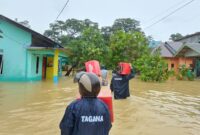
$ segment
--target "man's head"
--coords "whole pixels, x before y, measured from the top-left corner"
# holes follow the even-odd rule
[[[116,71],[119,75],[121,72],[121,66],[119,64],[116,68]]]
[[[78,82],[79,86],[79,91],[82,97],[97,97],[98,93],[99,94],[101,87],[99,78],[93,73],[92,73],[81,72],[77,73],[74,79],[74,82]]]

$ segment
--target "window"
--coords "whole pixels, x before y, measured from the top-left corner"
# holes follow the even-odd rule
[[[172,70],[174,68],[174,64],[172,62],[171,66]]]
[[[4,55],[0,54],[0,74],[3,74],[3,56]]]
[[[40,73],[39,72],[39,57],[37,55],[36,62],[36,74]]]

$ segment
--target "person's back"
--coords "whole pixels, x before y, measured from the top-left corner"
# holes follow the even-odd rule
[[[73,130],[70,135],[108,135],[108,133],[111,127],[110,122],[108,109],[106,105],[103,102],[96,98],[84,98],[80,100],[78,100],[69,105],[66,111],[70,111],[68,115],[68,117],[64,117],[61,123],[60,127],[64,129],[65,127],[71,125],[73,129]],[[65,131],[63,129],[63,131],[62,135],[65,135]]]
[[[114,94],[114,98],[117,99],[124,99],[130,96],[129,87],[129,80],[133,78],[134,77],[134,73],[132,69],[131,74],[127,75],[122,75],[118,73],[115,74],[115,76],[114,74],[112,78],[110,88],[112,92],[113,90]]]
[[[100,83],[97,76],[91,75],[93,73],[86,73],[88,74],[83,73],[78,80],[79,84],[79,90],[82,97],[82,98],[71,103],[67,108],[65,112],[65,114],[60,124],[61,134],[62,135],[108,135],[111,127],[111,123],[109,111],[107,105],[97,98],[97,96],[100,90]]]

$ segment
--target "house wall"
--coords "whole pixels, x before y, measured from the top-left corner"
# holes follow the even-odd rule
[[[193,66],[194,62],[193,64],[193,58],[165,58],[168,64],[168,70],[174,70],[177,75],[179,67],[180,66],[184,64],[187,66],[185,67],[190,67],[191,63]],[[172,68],[172,64],[174,64],[174,68]]]
[[[30,80],[42,80],[42,71],[43,57],[47,57],[46,74],[46,79],[53,79],[53,77],[54,73],[53,75],[54,68],[53,64],[54,56],[54,50],[30,50],[28,51],[27,68],[27,75],[28,73],[27,79]],[[40,72],[36,73],[36,61],[38,56],[39,58],[39,71]],[[59,73],[61,72],[62,74],[62,68],[61,70],[60,68]]]
[[[0,28],[3,32],[3,37],[4,38],[0,39],[0,49],[3,50],[3,74],[0,75],[0,80],[5,81],[21,81],[26,80],[26,68],[27,54],[26,47],[30,46],[31,42],[31,34],[9,23],[3,20],[0,20]]]
[[[27,74],[27,80],[42,80],[42,69],[43,55],[38,53],[39,54],[35,53],[31,52],[32,51],[27,51],[27,69],[26,67],[27,71],[26,70]],[[37,66],[36,68],[37,57],[39,58],[38,73],[36,73],[36,70]]]
[[[27,79],[30,80],[42,80],[42,71],[43,57],[50,55],[54,56],[53,55],[53,51],[47,50],[34,50],[30,51],[30,50],[26,52],[28,52],[27,67],[27,76],[28,74]],[[39,57],[39,69],[37,74],[36,72],[36,65],[37,57]]]
[[[168,70],[174,70],[176,74],[177,72],[178,74],[178,66],[179,68],[178,58],[164,58],[167,60],[168,66]],[[174,67],[172,67],[172,65],[173,63]]]
[[[190,67],[191,64],[193,64],[193,58],[179,58],[179,65],[181,65],[185,64],[187,66],[185,67]]]

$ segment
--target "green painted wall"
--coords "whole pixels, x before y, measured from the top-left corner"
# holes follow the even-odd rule
[[[3,60],[4,62],[3,73],[4,74],[0,75],[0,80],[7,81],[22,81],[26,80],[26,47],[30,46],[31,42],[31,34],[9,23],[2,20],[0,20],[0,28],[3,32],[3,37],[4,38],[0,39],[0,49],[4,50],[3,51]]]
[[[43,55],[39,54],[34,54],[31,52],[27,51],[27,72],[26,70],[27,74],[27,80],[42,80],[42,61]],[[36,65],[37,57],[39,57],[39,62],[38,73],[36,73]]]
[[[27,53],[27,80],[42,80],[42,69],[43,57],[49,55],[53,55],[53,51],[48,50],[38,51],[35,50],[35,51],[28,50]],[[37,57],[39,57],[39,71],[40,72],[36,73],[36,65]]]
[[[27,46],[28,47],[31,45],[32,39],[31,33],[25,31],[17,27],[16,26],[5,21],[0,19],[0,28],[3,32],[3,38],[0,39],[0,49],[2,54],[3,52],[3,74],[0,74],[0,81],[24,81],[37,80],[41,80],[42,78],[42,69],[43,57],[46,56],[53,56],[54,54],[54,50],[27,50]],[[39,57],[39,69],[37,74],[36,72],[36,65],[37,57]],[[67,56],[63,53],[60,53],[59,57],[60,56],[65,57]],[[62,71],[60,69],[59,75],[61,75]]]

